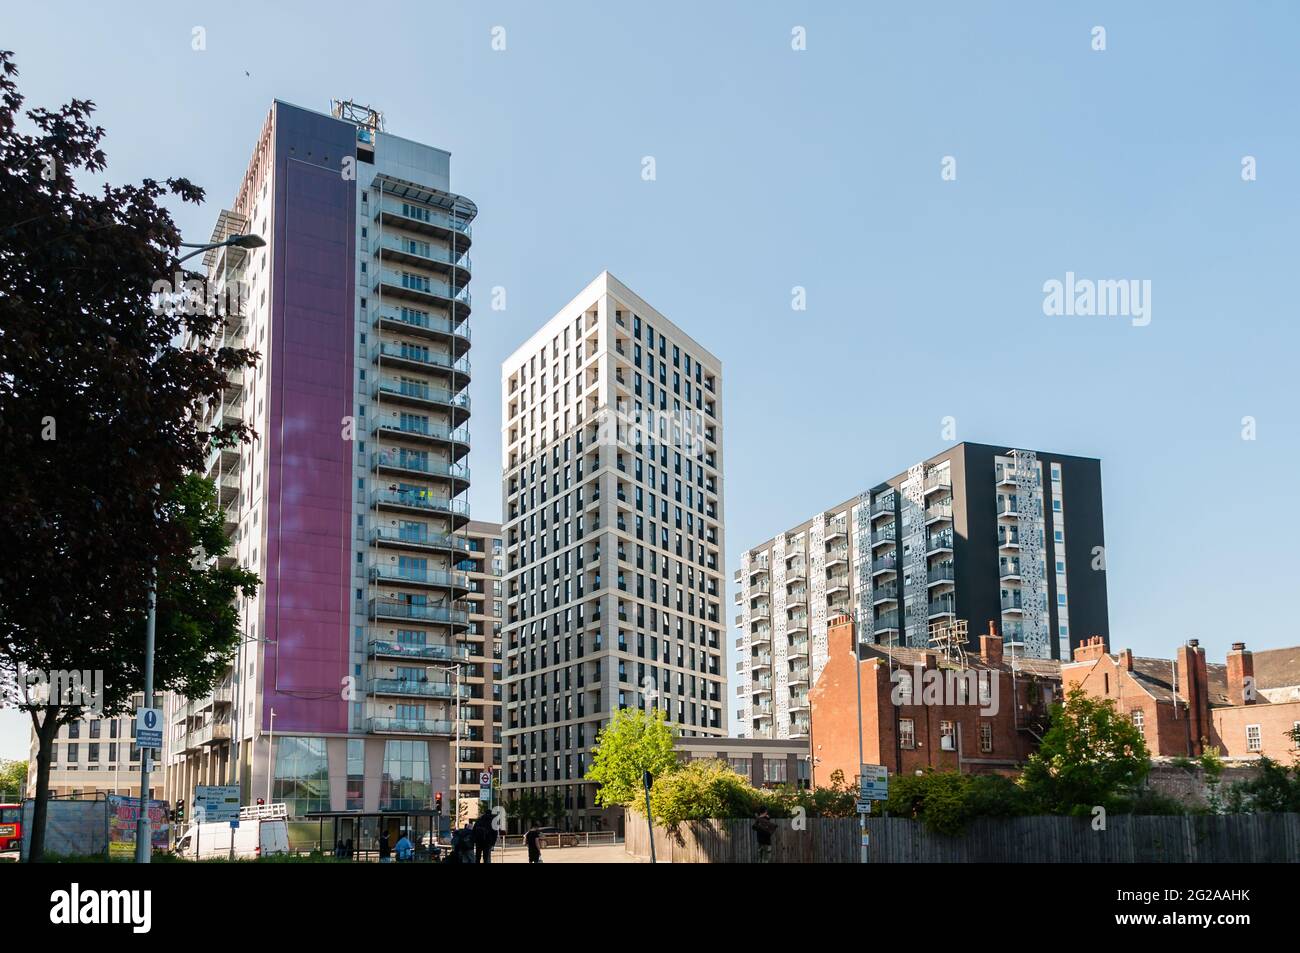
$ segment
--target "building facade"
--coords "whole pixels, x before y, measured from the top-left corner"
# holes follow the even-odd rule
[[[725,652],[721,628],[723,538],[722,382],[719,360],[611,275],[604,272],[502,364],[506,694],[504,737],[507,799],[528,794],[557,799],[556,823],[582,830],[616,824],[618,811],[605,812],[595,803],[594,785],[584,781],[598,732],[623,707],[661,708],[684,735],[726,735]]]
[[[74,798],[113,794],[138,797],[140,789],[141,752],[135,743],[135,718],[129,715],[103,718],[88,716],[60,726],[54,741],[50,768],[49,789],[51,798]],[[150,776],[149,797],[166,800],[165,779],[158,767],[166,763],[168,751],[165,746]],[[35,797],[39,741],[32,730],[26,790],[23,796]],[[143,706],[143,694],[139,694],[131,701],[132,710]],[[170,696],[163,694],[156,701],[165,709],[170,703]],[[164,746],[169,741],[164,732]]]
[[[811,747],[815,785],[829,786],[836,771],[843,772],[845,783],[855,784],[859,773],[858,697],[860,676],[862,763],[886,766],[891,776],[929,770],[1013,774],[1019,771],[1048,725],[1050,705],[1061,697],[1060,662],[1050,659],[1020,658],[1004,656],[1004,643],[998,635],[980,636],[978,651],[945,652],[884,645],[866,645],[857,661],[852,647],[852,621],[848,616],[832,620],[829,630],[830,656],[811,692]]]
[[[466,597],[469,626],[463,641],[468,651],[463,679],[472,694],[462,703],[460,746],[457,781],[457,792],[468,816],[477,816],[480,800],[482,775],[487,772],[495,786],[499,781],[499,769],[502,764],[501,727],[503,709],[501,624],[503,600],[502,589],[503,558],[501,524],[471,520],[463,530],[471,548],[456,568],[469,576],[470,591]]]
[[[209,289],[230,306],[221,338],[260,351],[258,367],[231,374],[226,395],[209,408],[208,421],[243,419],[259,436],[252,444],[215,450],[207,463],[234,543],[229,558],[255,570],[263,581],[256,597],[239,604],[244,636],[234,666],[212,694],[177,705],[171,723],[168,788],[177,797],[191,797],[196,784],[239,783],[246,803],[258,795],[287,803],[293,817],[317,810],[422,809],[453,789],[454,692],[473,708],[473,679],[458,683],[452,665],[468,663],[477,642],[469,633],[469,575],[456,567],[472,553],[467,525],[469,381],[470,248],[474,203],[450,191],[450,154],[388,133],[377,111],[337,102],[330,116],[276,101],[267,117],[236,199],[219,217],[212,241],[250,231],[266,239],[263,249],[222,248],[206,255]]]
[[[677,738],[674,746],[680,761],[703,760],[716,760],[724,762],[733,770],[747,779],[756,788],[790,787],[807,789],[811,787],[812,769],[807,740],[795,739],[776,740],[737,738],[719,738],[696,736]]]
[[[1072,647],[1094,634],[1109,639],[1099,459],[962,442],[874,486],[855,499],[741,556],[739,603],[738,717],[746,737],[791,737],[806,733],[806,688],[802,680],[804,651],[810,660],[808,676],[815,680],[823,663],[825,611],[847,605],[857,611],[861,642],[925,650],[942,629],[975,649],[977,634],[993,622],[1009,652],[1019,658],[1070,660]],[[824,596],[810,592],[806,616],[798,601],[811,580],[827,587]],[[807,535],[806,549],[786,550],[792,536]],[[840,535],[839,519],[848,511],[847,540]],[[773,612],[778,599],[786,606],[785,616]],[[849,568],[847,584],[841,576],[843,559]]]

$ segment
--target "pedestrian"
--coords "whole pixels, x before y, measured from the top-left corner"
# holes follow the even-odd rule
[[[379,845],[379,863],[385,863],[391,862],[391,850],[388,831],[386,829],[380,834]]]
[[[493,816],[489,813],[481,813],[474,823],[473,830],[475,849],[476,863],[491,863],[491,854],[496,844],[498,835],[493,823]]]
[[[541,834],[536,828],[532,828],[527,833],[525,837],[525,842],[528,854],[528,863],[542,863],[541,850]]]
[[[342,859],[344,855],[344,846],[343,841],[341,838],[337,840],[334,853],[335,859]]]
[[[414,852],[414,846],[403,829],[400,837],[395,846],[396,860],[400,862],[409,861],[413,858]]]
[[[769,811],[766,807],[761,807],[752,828],[756,834],[758,849],[758,863],[770,863],[772,855],[772,836],[777,826],[770,816]]]
[[[344,855],[346,859],[351,860],[353,857],[353,840],[350,838],[345,841],[344,848]]]
[[[457,832],[457,850],[460,855],[460,863],[475,863],[475,839],[473,827],[468,817],[462,826]]]

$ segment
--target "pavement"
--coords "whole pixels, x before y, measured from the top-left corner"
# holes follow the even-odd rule
[[[565,863],[609,864],[614,863],[637,863],[636,858],[626,852],[623,844],[619,844],[545,849],[542,852],[542,864]],[[499,848],[493,852],[493,862],[520,863],[527,863],[527,852],[524,847],[513,847],[503,850]]]

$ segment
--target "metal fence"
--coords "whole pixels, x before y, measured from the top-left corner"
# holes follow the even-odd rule
[[[1057,863],[1275,863],[1300,861],[1300,813],[1190,816],[1108,816],[1104,830],[1093,830],[1092,820],[1060,817],[991,818],[974,820],[961,836],[951,837],[928,831],[921,822],[896,818],[869,818],[869,863],[959,863],[964,862]],[[655,826],[656,860],[679,863],[753,863],[759,859],[751,818],[683,823],[674,832]],[[860,835],[857,819],[807,818],[799,830],[788,820],[779,820],[773,839],[772,863],[855,863],[860,861]],[[645,823],[627,824],[626,851],[640,859],[650,859],[649,836]]]

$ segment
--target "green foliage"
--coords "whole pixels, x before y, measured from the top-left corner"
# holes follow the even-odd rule
[[[929,829],[952,836],[961,833],[969,822],[976,817],[996,817],[1017,816],[1030,813],[1028,800],[1019,786],[1013,780],[997,775],[973,775],[947,771],[929,771],[920,775],[900,775],[890,780],[890,799],[876,807],[876,814],[886,812],[891,816],[922,820]]]
[[[11,802],[21,801],[25,795],[28,771],[28,761],[24,761],[0,759],[0,801]]]
[[[1044,813],[1089,816],[1095,806],[1105,807],[1108,811],[1123,810],[1125,800],[1137,791],[1150,769],[1149,755],[1141,732],[1128,717],[1119,713],[1112,700],[1092,698],[1078,688],[1070,692],[1064,704],[1052,705],[1051,726],[1045,735],[1038,751],[1031,755],[1021,778],[1021,785],[1036,807]]]
[[[1231,813],[1267,812],[1271,813],[1300,812],[1300,766],[1289,767],[1266,757],[1260,757],[1258,764],[1259,772],[1254,778],[1236,782],[1230,786],[1225,799],[1226,810]]]
[[[526,791],[506,800],[502,803],[506,810],[507,818],[517,823],[520,831],[526,831],[529,827],[542,825],[561,816],[564,810],[563,799],[559,794],[536,794]]]
[[[616,713],[609,724],[598,735],[586,779],[600,785],[595,796],[600,806],[627,805],[643,800],[643,773],[648,771],[656,778],[677,768],[677,759],[674,749],[675,731],[667,724],[665,711],[654,708],[649,715],[639,709],[625,708]]]
[[[748,781],[722,761],[696,759],[675,770],[656,777],[651,789],[651,809],[656,821],[672,828],[683,821],[754,816],[761,799]]]

